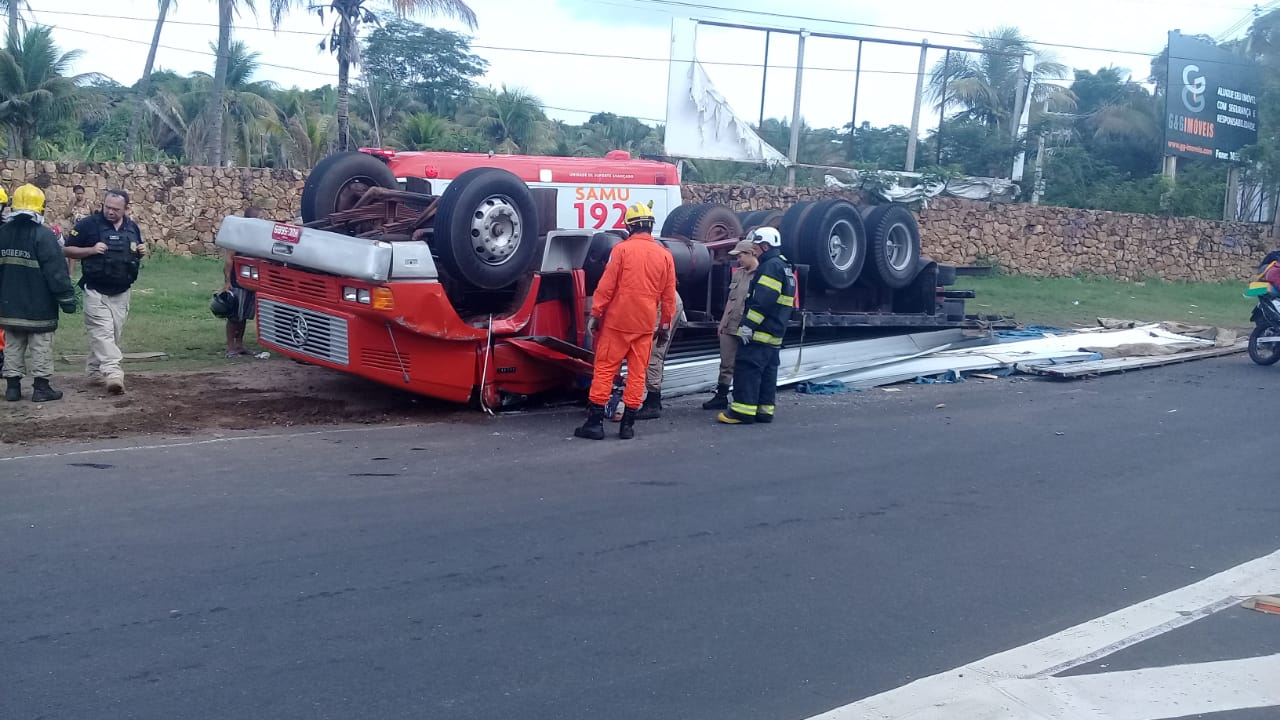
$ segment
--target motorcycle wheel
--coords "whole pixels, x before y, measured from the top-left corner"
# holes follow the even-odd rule
[[[1280,361],[1280,343],[1259,343],[1259,338],[1280,336],[1280,329],[1268,324],[1257,324],[1250,335],[1248,345],[1248,354],[1252,361],[1259,365],[1268,366]]]

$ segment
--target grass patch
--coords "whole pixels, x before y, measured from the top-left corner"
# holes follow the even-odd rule
[[[130,315],[125,326],[122,348],[125,353],[161,351],[170,355],[167,360],[151,362],[126,362],[126,372],[154,370],[188,370],[230,363],[225,357],[225,321],[214,317],[209,310],[210,297],[223,285],[223,261],[211,258],[185,258],[168,255],[154,255],[144,260],[140,275],[132,290]],[[57,371],[82,370],[79,362],[69,365],[61,360],[64,355],[87,355],[88,343],[81,312],[74,315],[62,315],[54,344]],[[246,334],[246,347],[254,353],[262,350],[257,344],[254,323],[250,322]]]
[[[1152,280],[1144,282],[1130,282],[1096,278],[1037,278],[1001,275],[990,277],[959,277],[955,288],[974,289],[978,297],[965,303],[967,311],[983,314],[1012,313],[1020,323],[1053,325],[1066,328],[1074,324],[1094,326],[1098,317],[1148,321],[1173,321],[1229,327],[1248,327],[1253,300],[1242,295],[1247,284],[1240,282],[1193,283]]]

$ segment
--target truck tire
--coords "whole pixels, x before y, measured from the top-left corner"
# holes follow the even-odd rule
[[[339,210],[350,209],[363,192],[361,186],[369,187],[378,186],[390,189],[397,189],[396,176],[383,161],[366,153],[356,152],[340,152],[325,157],[310,172],[304,184],[301,200],[300,214],[304,223],[313,222]]]
[[[774,209],[767,209],[740,214],[743,226],[744,234],[761,227],[769,227],[777,229],[780,226],[783,215],[782,211]]]
[[[938,265],[931,261],[921,269],[907,286],[893,292],[892,310],[896,313],[921,313],[931,315],[936,314],[938,309],[938,298],[937,294],[938,280]]]
[[[688,238],[700,243],[709,243],[742,237],[742,224],[737,215],[726,206],[713,203],[708,203],[695,206],[675,230],[674,235]]]
[[[662,236],[671,236],[679,234],[678,229],[683,224],[685,219],[698,205],[690,204],[682,204],[669,212],[664,221],[659,234]]]
[[[456,277],[477,289],[496,290],[512,285],[529,267],[538,246],[537,212],[531,191],[517,176],[503,169],[482,167],[465,171],[450,183],[441,197],[434,223],[433,247],[447,270]]]
[[[843,200],[829,200],[816,203],[802,226],[803,247],[802,254],[828,288],[839,290],[849,288],[857,281],[865,263],[867,252],[866,232],[859,209],[850,202]]]
[[[793,205],[784,212],[778,227],[781,237],[783,254],[794,264],[807,264],[807,259],[802,251],[802,226],[816,203],[810,201],[802,201]]]
[[[598,232],[593,235],[583,266],[587,293],[593,292],[603,274],[609,260],[612,250],[623,239],[613,232]]]
[[[905,206],[896,202],[875,207],[866,217],[866,226],[870,274],[878,284],[891,289],[899,289],[908,285],[914,278],[921,250],[918,226],[914,214]]]

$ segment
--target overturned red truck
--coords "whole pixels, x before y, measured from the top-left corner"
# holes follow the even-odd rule
[[[736,214],[721,204],[682,204],[676,166],[613,152],[603,159],[367,150],[334,154],[317,165],[307,179],[301,200],[301,225],[235,217],[224,218],[215,243],[234,252],[239,284],[257,292],[259,343],[292,358],[444,400],[501,408],[534,397],[580,390],[592,357],[583,344],[589,301],[614,245],[625,236],[621,217],[628,203],[651,201],[661,230],[659,240],[673,255],[688,322],[678,333],[684,346],[714,348],[715,326],[723,309],[733,265],[726,253],[747,229],[767,225],[780,229],[786,255],[798,265],[800,291],[792,341],[819,342],[852,336],[978,325],[983,320],[963,313],[968,291],[948,291],[957,269],[921,257],[918,224],[909,208],[895,203],[861,207],[840,199],[798,203],[786,208]]]

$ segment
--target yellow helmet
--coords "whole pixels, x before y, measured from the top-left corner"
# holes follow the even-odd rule
[[[12,211],[17,212],[27,211],[37,214],[43,214],[45,203],[45,195],[41,189],[31,184],[23,184],[14,191]]]
[[[651,225],[655,222],[655,218],[652,212],[652,200],[648,203],[636,203],[628,207],[625,214],[625,224],[629,226],[635,224],[647,223]]]
[[[0,206],[8,205],[9,200],[7,192],[0,186]]]

